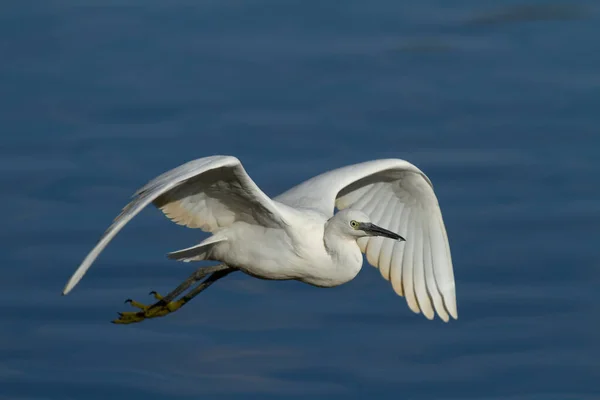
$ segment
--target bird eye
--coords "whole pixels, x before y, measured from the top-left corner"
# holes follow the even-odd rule
[[[351,220],[353,221],[350,221],[350,226],[355,229],[357,228],[359,224],[355,220]]]

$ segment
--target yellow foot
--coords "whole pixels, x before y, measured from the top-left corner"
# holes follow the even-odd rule
[[[160,301],[164,298],[159,294],[155,292],[150,292],[158,301],[151,305],[145,305],[131,299],[127,299],[124,303],[129,303],[134,307],[138,308],[142,311],[136,312],[125,312],[119,313],[119,318],[111,322],[116,324],[128,324],[140,322],[146,319],[160,317],[167,315],[179,309],[185,303],[184,300],[173,301],[166,304]]]

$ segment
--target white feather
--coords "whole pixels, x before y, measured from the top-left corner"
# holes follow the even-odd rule
[[[365,253],[369,263],[379,268],[382,276],[389,280],[396,294],[405,296],[409,308],[415,312],[422,312],[431,319],[434,309],[443,321],[448,321],[448,314],[457,319],[455,286],[450,248],[438,201],[429,178],[418,168],[405,160],[387,159],[366,162],[332,170],[310,179],[278,196],[276,200],[290,206],[307,205],[329,216],[333,215],[334,206],[340,209],[358,209],[371,216],[373,222],[387,229],[395,231],[406,238],[407,242],[395,242],[377,237],[368,237],[357,240],[361,251]]]
[[[371,161],[332,170],[310,179],[272,199],[265,195],[248,175],[237,158],[228,156],[214,156],[191,161],[157,177],[139,190],[79,266],[65,286],[63,294],[68,294],[81,279],[101,252],[120,230],[147,205],[152,203],[174,222],[192,228],[199,228],[216,235],[197,246],[171,253],[172,258],[187,260],[214,259],[243,270],[252,275],[269,279],[294,279],[324,287],[335,286],[354,278],[362,266],[361,250],[372,265],[379,268],[382,276],[389,281],[394,291],[405,298],[410,309],[431,319],[436,312],[444,322],[457,317],[455,283],[449,242],[440,208],[430,180],[420,169],[405,160],[393,159]],[[371,219],[375,224],[406,237],[406,242],[376,237],[362,237],[357,239],[358,249],[346,234],[343,241],[337,224],[348,229],[349,222],[335,217],[352,214]],[[350,209],[334,215],[336,206],[339,210]]]

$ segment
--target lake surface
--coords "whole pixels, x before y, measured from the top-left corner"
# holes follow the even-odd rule
[[[600,253],[598,241],[600,222],[600,8],[597,2],[487,1],[262,1],[52,0],[9,2],[0,7],[0,179],[2,194],[0,313],[0,399],[283,399],[416,399],[600,400],[600,300]],[[117,236],[71,296],[59,296],[66,281],[134,191],[153,177],[188,160],[215,154],[235,154],[267,195],[274,195],[324,170],[375,158],[400,157],[417,164],[433,180],[449,233],[457,284],[459,319],[448,324],[413,314],[376,270],[367,264],[354,282],[327,291],[294,282],[265,282],[234,273],[173,315],[126,327],[109,324],[128,297],[149,302],[149,290],[170,291],[196,267],[166,260],[165,253],[197,243],[205,234],[172,224],[159,211],[148,207]]]

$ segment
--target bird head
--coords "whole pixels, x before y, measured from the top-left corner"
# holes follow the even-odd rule
[[[379,236],[389,238],[396,240],[405,241],[403,237],[393,232],[372,223],[370,217],[362,211],[350,209],[346,209],[340,211],[330,219],[330,223],[334,223],[337,229],[345,235],[353,237],[357,239],[362,237],[373,236]]]

